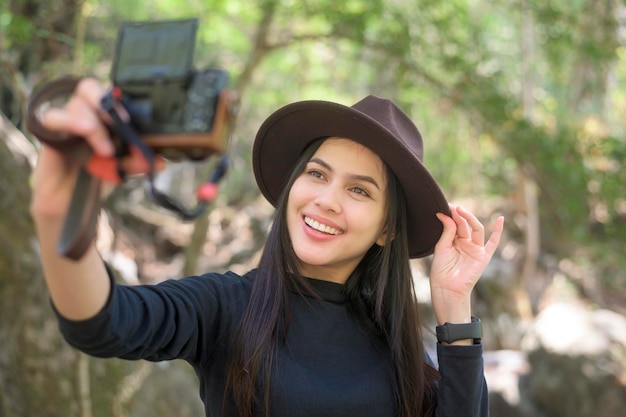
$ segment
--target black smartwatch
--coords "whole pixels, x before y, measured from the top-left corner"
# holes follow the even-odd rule
[[[451,343],[458,340],[473,339],[474,344],[480,343],[482,336],[482,326],[479,318],[472,316],[471,323],[461,324],[452,324],[447,322],[440,326],[436,326],[436,335],[439,343]]]

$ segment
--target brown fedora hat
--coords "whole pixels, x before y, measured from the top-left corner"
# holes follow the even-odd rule
[[[450,215],[448,204],[441,189],[423,164],[423,148],[422,137],[414,123],[391,101],[370,95],[351,107],[327,101],[304,101],[292,103],[279,109],[267,118],[258,131],[253,148],[253,169],[259,189],[271,204],[275,205],[299,156],[311,141],[323,137],[339,137],[351,139],[371,149],[392,169],[402,186],[407,200],[407,227],[409,255],[412,259],[432,254],[443,229],[435,215],[438,211]]]

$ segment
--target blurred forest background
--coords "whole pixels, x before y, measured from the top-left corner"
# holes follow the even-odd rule
[[[485,325],[485,363],[493,416],[619,416],[626,410],[626,194],[626,2],[613,0],[161,0],[0,0],[0,417],[202,416],[195,376],[184,363],[143,363],[89,358],[68,347],[59,336],[39,267],[32,223],[28,213],[30,175],[39,144],[24,128],[24,111],[30,93],[62,74],[89,75],[107,82],[119,25],[125,21],[200,18],[195,68],[225,68],[232,76],[231,88],[241,97],[241,108],[230,148],[231,168],[211,209],[196,222],[186,223],[161,210],[147,198],[140,180],[129,180],[110,197],[102,214],[99,238],[102,254],[118,271],[120,280],[130,285],[211,270],[247,271],[255,263],[272,211],[257,191],[250,168],[251,144],[258,126],[270,113],[291,100],[328,99],[351,105],[369,93],[392,99],[414,118],[425,139],[425,162],[450,199],[475,211],[487,225],[500,213],[506,216],[505,236],[497,255],[475,290],[474,309]],[[158,178],[158,187],[193,203],[195,185],[211,171],[208,163],[175,162]],[[429,327],[433,325],[428,308],[427,259],[415,261],[415,277]]]

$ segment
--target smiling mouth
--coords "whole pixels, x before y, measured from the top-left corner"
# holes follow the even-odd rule
[[[343,233],[343,231],[334,228],[327,225],[322,224],[315,220],[309,217],[305,216],[304,218],[304,222],[310,227],[320,232],[332,235],[339,235]]]

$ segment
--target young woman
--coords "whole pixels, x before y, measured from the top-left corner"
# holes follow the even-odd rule
[[[390,101],[370,96],[351,107],[323,101],[305,101],[287,105],[270,116],[259,129],[253,151],[253,169],[261,191],[277,210],[259,266],[245,275],[208,273],[149,286],[118,286],[93,245],[78,262],[57,255],[56,245],[79,168],[60,153],[43,146],[36,171],[31,208],[41,246],[41,258],[47,283],[63,335],[74,346],[94,356],[158,361],[184,358],[196,369],[207,416],[488,416],[487,391],[483,374],[479,321],[471,316],[471,291],[495,251],[503,228],[503,218],[499,218],[486,244],[483,226],[469,211],[447,203],[437,184],[422,164],[422,139],[413,122]],[[97,154],[110,157],[113,151],[107,130],[96,112],[104,90],[94,80],[84,80],[64,109],[49,109],[42,120],[47,129],[83,136]],[[438,323],[438,371],[432,366],[424,351],[409,259],[433,254],[430,278],[433,309]],[[142,172],[141,162],[131,158],[125,167],[128,172]]]

